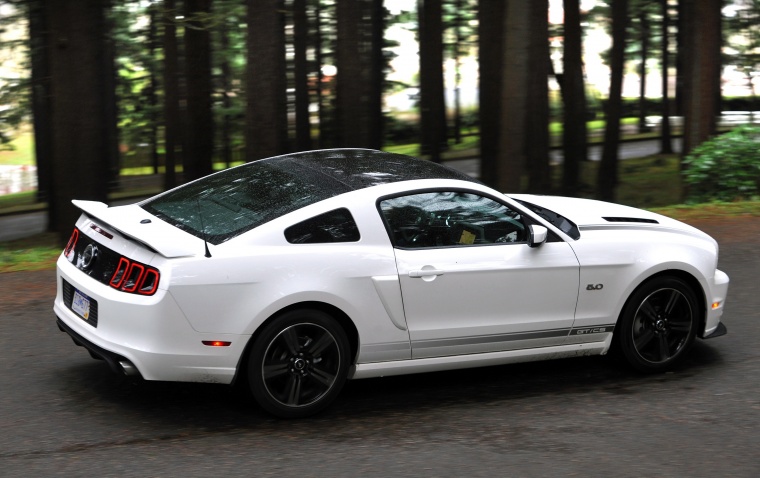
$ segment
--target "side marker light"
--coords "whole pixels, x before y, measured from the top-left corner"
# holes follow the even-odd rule
[[[223,347],[230,346],[232,342],[226,341],[205,341],[206,340],[202,341],[202,343],[207,346],[218,347]]]

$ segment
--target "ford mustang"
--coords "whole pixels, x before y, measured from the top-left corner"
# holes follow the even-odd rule
[[[633,368],[649,373],[667,370],[684,357],[695,339],[721,336],[727,331],[721,320],[729,279],[718,267],[718,245],[709,235],[676,220],[635,208],[584,199],[502,194],[455,170],[423,160],[373,150],[337,149],[297,153],[256,161],[216,173],[132,205],[113,207],[94,201],[73,201],[82,213],[57,264],[57,294],[54,304],[58,327],[116,371],[150,380],[244,384],[263,409],[279,417],[302,417],[321,411],[333,401],[346,380],[618,352]]]

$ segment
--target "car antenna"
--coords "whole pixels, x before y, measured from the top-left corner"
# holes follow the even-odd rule
[[[205,257],[209,258],[213,256],[211,256],[206,237],[205,227],[201,210],[199,198],[196,198],[197,206],[198,211],[201,222],[202,230],[202,237],[204,241],[205,251]]]

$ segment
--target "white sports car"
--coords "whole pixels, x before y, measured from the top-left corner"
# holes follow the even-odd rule
[[[73,201],[83,212],[57,265],[58,285],[54,308],[59,328],[119,372],[152,380],[247,384],[258,404],[281,418],[307,416],[325,408],[337,395],[346,380],[604,353],[615,347],[632,366],[643,371],[663,371],[683,357],[695,339],[723,335],[727,329],[720,322],[729,279],[718,267],[717,241],[691,226],[647,211],[591,200],[525,195],[506,196],[457,171],[426,161],[373,150],[341,149],[298,153],[257,161],[219,172],[133,205],[114,207],[92,201]]]

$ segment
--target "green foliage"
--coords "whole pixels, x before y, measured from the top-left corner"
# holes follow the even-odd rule
[[[760,128],[751,126],[742,126],[703,143],[693,150],[684,160],[683,178],[688,185],[688,202],[700,202],[716,200],[727,201],[757,197],[760,183]]]

